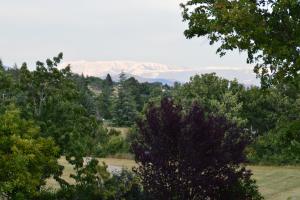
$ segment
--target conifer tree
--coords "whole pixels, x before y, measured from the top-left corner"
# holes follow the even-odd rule
[[[113,123],[119,126],[129,126],[133,124],[136,118],[137,114],[136,109],[136,105],[134,101],[133,97],[128,88],[126,88],[126,83],[125,85],[126,80],[126,76],[124,72],[122,72],[119,77],[119,81],[116,93],[117,93],[114,100],[113,109]]]
[[[105,79],[107,85],[110,87],[113,85],[113,81],[110,74],[108,73]]]

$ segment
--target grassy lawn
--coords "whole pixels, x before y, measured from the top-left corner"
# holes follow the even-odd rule
[[[253,178],[257,180],[257,183],[259,187],[260,191],[266,199],[279,200],[285,200],[289,198],[292,200],[300,200],[300,167],[281,167],[253,166],[248,167],[253,171]]]
[[[260,191],[266,199],[273,200],[286,200],[290,197],[290,200],[300,200],[300,167],[280,167],[258,166],[249,166],[253,173],[253,178],[257,180],[257,182]],[[136,164],[133,160],[123,159],[107,158],[99,159],[100,162],[104,162],[108,165],[115,166],[121,166],[119,167],[130,169],[136,165]],[[62,165],[66,167],[63,174],[63,178],[69,182],[74,183],[73,179],[69,177],[74,171],[72,166],[63,158],[58,161]],[[47,186],[51,188],[56,188],[58,187],[57,183],[52,179],[48,179]]]

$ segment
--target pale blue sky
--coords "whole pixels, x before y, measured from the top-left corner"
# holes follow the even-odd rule
[[[0,0],[0,22],[1,26],[0,37],[0,58],[8,65],[25,61],[32,63],[39,59],[43,60],[48,57],[52,57],[62,50],[65,56],[65,61],[84,60],[94,61],[99,60],[127,60],[147,62],[155,62],[175,66],[183,66],[199,68],[209,66],[246,67],[245,57],[237,52],[231,53],[222,58],[215,54],[216,47],[209,46],[206,39],[197,39],[187,40],[182,33],[186,27],[181,18],[181,10],[179,5],[183,0],[84,0],[8,0]]]

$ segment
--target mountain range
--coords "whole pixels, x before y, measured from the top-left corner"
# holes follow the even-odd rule
[[[188,81],[190,77],[196,74],[210,73],[215,72],[220,76],[226,78],[230,80],[236,78],[242,83],[246,85],[258,85],[258,81],[255,76],[251,67],[227,67],[223,66],[215,67],[201,67],[197,68],[185,67],[178,67],[165,65],[163,64],[147,62],[123,61],[87,61],[84,60],[80,61],[73,61],[65,62],[60,66],[65,66],[70,65],[73,72],[78,74],[82,74],[88,76],[105,77],[108,73],[116,80],[119,74],[123,72],[129,76],[135,77],[138,81],[143,82],[161,82],[165,84],[172,84],[176,81],[180,82],[184,82]]]

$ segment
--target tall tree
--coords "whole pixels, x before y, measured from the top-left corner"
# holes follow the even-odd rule
[[[214,1],[206,0],[190,0],[186,3],[181,5],[183,8],[183,19],[188,22],[188,29],[184,32],[187,38],[207,36],[211,44],[221,44],[216,52],[223,56],[229,50],[237,49],[248,53],[247,63],[256,63],[255,72],[260,75],[263,85],[268,85],[290,79],[299,76],[300,62],[300,4],[299,0],[292,0],[288,1],[282,0],[271,1],[267,0],[218,0]]]
[[[62,54],[60,54],[52,59],[47,59],[45,63],[38,61],[36,69],[31,73],[24,63],[20,70],[20,79],[16,81],[18,85],[19,92],[16,103],[22,109],[22,115],[28,118],[33,118],[41,127],[42,136],[47,137],[52,137],[60,148],[62,153],[69,159],[76,157],[79,164],[82,160],[82,157],[93,154],[99,146],[102,137],[105,133],[100,121],[96,118],[95,113],[91,111],[95,105],[89,90],[88,91],[86,80],[72,74],[69,66],[60,70],[56,67],[62,58]]]
[[[108,73],[105,79],[106,83],[109,87],[113,86],[113,81],[110,74]]]
[[[160,107],[150,106],[145,119],[138,123],[139,131],[139,135],[137,140],[133,145],[133,149],[139,166],[136,170],[142,181],[145,191],[154,199],[225,199],[261,199],[254,181],[250,179],[251,173],[239,165],[246,160],[243,152],[248,142],[244,132],[223,118],[212,116],[195,104],[187,114],[183,114],[181,107],[176,105],[169,99],[163,99],[161,103]]]
[[[113,104],[113,121],[116,125],[123,126],[129,126],[133,124],[135,120],[137,115],[136,106],[132,95],[130,91],[126,86],[126,78],[127,80],[125,73],[121,72],[119,79],[119,82],[116,93],[115,100]]]
[[[102,88],[101,92],[97,98],[97,105],[99,109],[99,113],[102,118],[108,120],[110,120],[112,117],[112,102],[113,100],[112,95],[112,90],[114,90],[110,87],[106,87],[106,86]]]
[[[52,176],[56,176],[60,175],[60,168],[56,160],[60,157],[59,150],[52,139],[48,138],[42,138],[40,132],[39,128],[33,121],[25,120],[20,117],[20,111],[11,105],[9,106],[4,114],[0,115],[0,198],[9,199],[27,199],[32,198],[38,193],[42,186],[46,184],[46,179]]]
[[[136,109],[139,111],[141,111],[142,110],[145,103],[144,99],[143,98],[144,96],[141,85],[134,77],[130,77],[125,81],[125,85],[128,90],[132,96],[133,99],[136,105]]]

